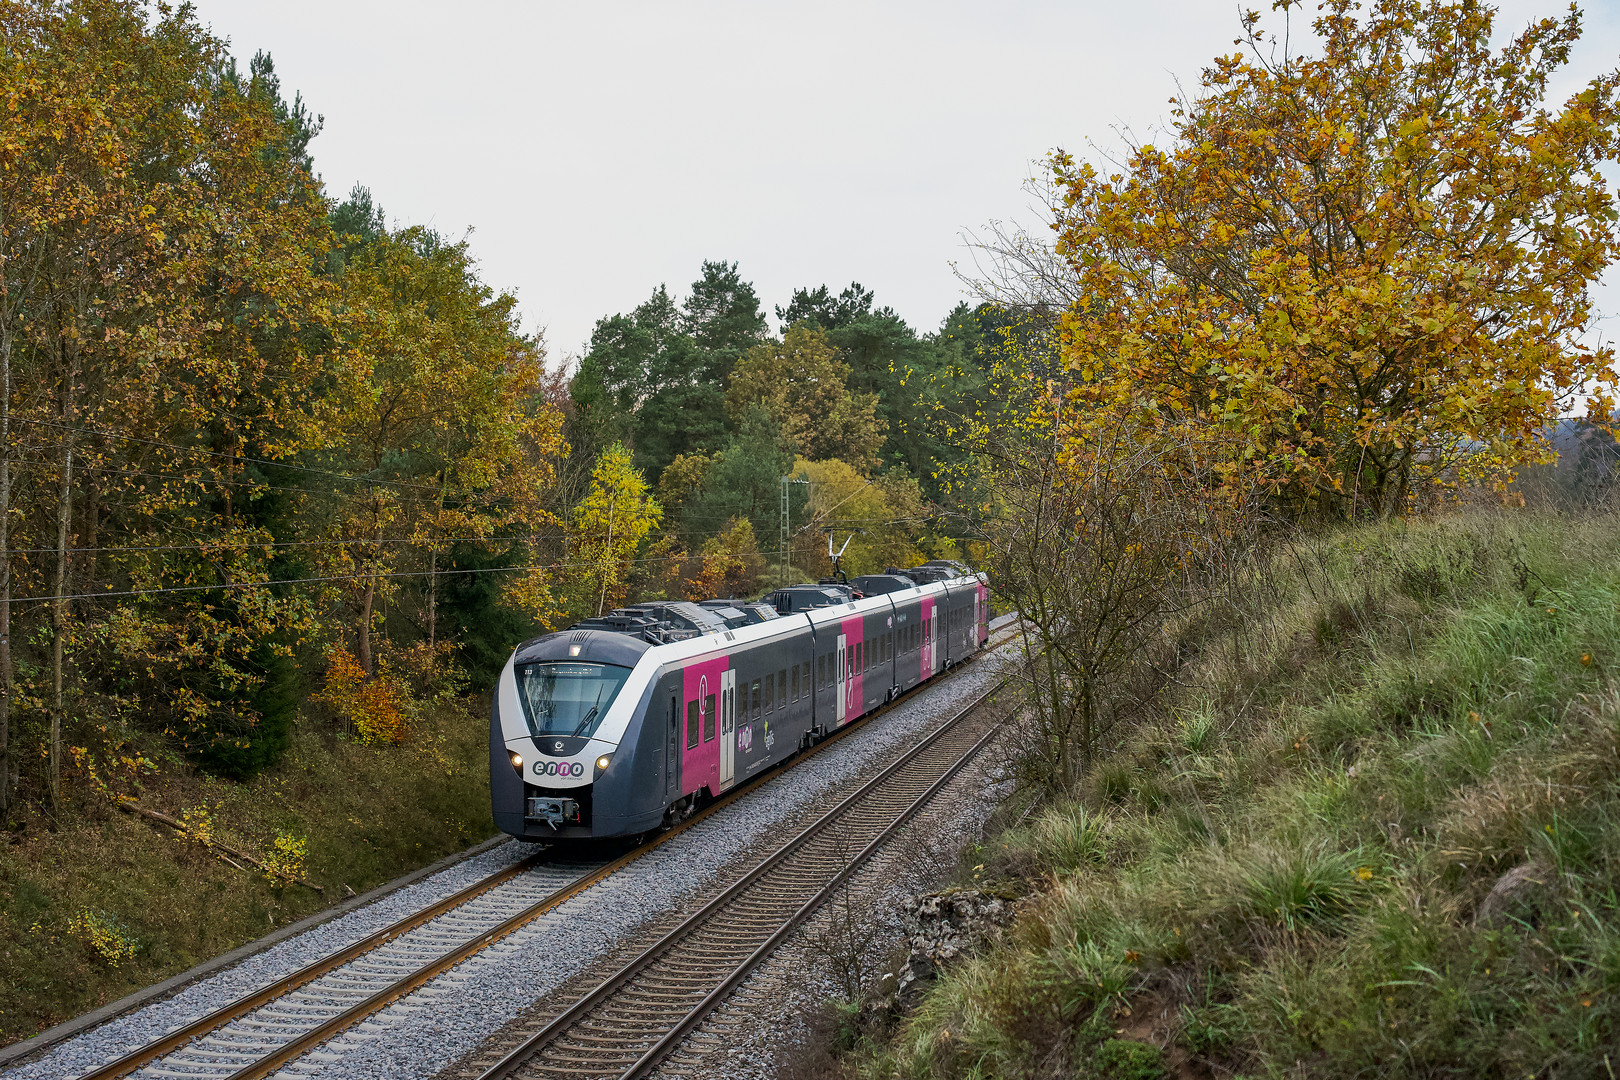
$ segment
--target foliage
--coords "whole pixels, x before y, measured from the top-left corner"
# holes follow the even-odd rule
[[[539,615],[553,609],[547,566],[562,546],[551,502],[564,425],[539,338],[520,332],[514,299],[480,282],[469,247],[418,229],[392,230],[364,187],[336,207],[323,193],[307,148],[322,122],[296,97],[288,103],[269,57],[259,53],[244,72],[192,12],[130,0],[76,0],[0,8],[0,88],[10,118],[0,141],[0,570],[0,809],[8,809],[14,773],[27,803],[59,817],[71,809],[60,788],[65,746],[88,746],[91,732],[112,731],[164,763],[176,756],[237,779],[271,767],[289,744],[298,701],[318,675],[328,645],[339,640],[369,678],[392,650],[433,658],[423,686],[454,684],[454,637],[440,634],[437,616],[445,559],[457,544],[477,548]],[[506,604],[508,645],[532,631],[534,623]],[[485,543],[501,532],[521,534],[524,542]]]
[[[802,325],[789,328],[781,342],[766,342],[748,351],[738,362],[727,391],[726,408],[735,422],[750,408],[763,408],[782,429],[783,437],[811,460],[841,459],[868,473],[875,467],[884,432],[876,416],[876,396],[852,393],[847,386],[850,369],[821,331]]]
[[[695,491],[689,495],[679,523],[687,544],[698,547],[704,535],[712,535],[737,516],[749,519],[756,537],[775,537],[779,531],[780,481],[793,467],[791,444],[785,445],[782,432],[774,418],[757,403],[746,411],[730,444],[712,459]]]
[[[568,598],[571,610],[581,616],[597,615],[620,605],[629,580],[630,560],[646,536],[661,522],[662,512],[641,472],[634,467],[630,451],[617,442],[603,451],[593,472],[591,489],[575,507],[570,525],[570,556],[580,573],[573,576],[574,590]]]
[[[324,688],[316,699],[329,704],[361,744],[398,743],[405,740],[411,706],[408,688],[402,680],[385,669],[369,677],[351,652],[341,646],[335,646],[329,655]]]
[[[277,835],[263,862],[266,877],[273,881],[286,882],[295,881],[303,877],[308,851],[308,838],[282,833]]]
[[[696,571],[682,583],[685,598],[696,601],[720,597],[746,597],[755,592],[766,569],[764,558],[760,554],[751,523],[744,517],[734,517],[724,530],[704,543]]]
[[[67,933],[82,940],[110,969],[134,959],[139,943],[130,936],[128,929],[118,919],[103,912],[79,909],[64,927]]]
[[[1587,288],[1616,254],[1615,210],[1600,167],[1617,152],[1619,72],[1602,75],[1554,109],[1544,99],[1582,30],[1580,13],[1538,21],[1493,50],[1494,9],[1471,0],[1376,0],[1362,12],[1355,0],[1329,0],[1313,23],[1321,54],[1301,55],[1262,30],[1258,13],[1244,16],[1244,54],[1220,57],[1203,73],[1196,96],[1175,101],[1167,146],[1134,146],[1125,161],[1105,172],[1060,151],[1050,158],[1056,250],[1065,278],[1052,297],[1062,309],[1063,361],[1074,374],[1073,407],[1109,426],[1127,418],[1191,447],[1244,491],[1259,483],[1289,515],[1399,514],[1435,486],[1508,475],[1516,464],[1546,457],[1543,425],[1589,387],[1598,387],[1591,414],[1610,413],[1613,350],[1584,344],[1592,312]]]
[[[832,572],[822,531],[832,530],[835,550],[850,540],[842,564],[847,574],[878,573],[889,567],[908,567],[926,561],[916,544],[925,512],[916,480],[895,470],[867,478],[846,462],[834,459],[816,462],[801,459],[794,465],[794,475],[808,480],[810,493],[801,518],[804,523],[795,527],[794,562],[819,576]]]
[[[1072,799],[1049,804],[1034,824],[1003,833],[983,877],[993,886],[1031,891],[1024,914],[998,947],[946,973],[889,1049],[891,1075],[971,1076],[980,1061],[997,1075],[1047,1075],[1144,1054],[1109,1044],[1130,1015],[1159,1017],[1153,1039],[1168,1043],[1166,1061],[1223,1074],[1282,1075],[1308,1060],[1312,1076],[1602,1075],[1620,1023],[1613,995],[1620,881],[1620,573],[1620,526],[1613,517],[1496,512],[1367,525],[1277,544],[1207,616],[1178,627],[1170,697],[1141,727],[1114,741]],[[1326,615],[1343,627],[1328,641],[1313,632]],[[1213,721],[1188,746],[1189,715]],[[950,1032],[951,1055],[939,1055],[942,1029]]]

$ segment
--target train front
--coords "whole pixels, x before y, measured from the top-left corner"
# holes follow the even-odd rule
[[[637,798],[637,791],[661,791],[654,783],[636,784],[637,776],[650,763],[637,761],[636,746],[651,679],[636,667],[651,647],[644,641],[622,634],[572,630],[540,637],[519,647],[500,676],[492,707],[490,749],[492,812],[498,829],[527,841],[567,840],[635,834],[656,826],[663,817],[663,803]]]

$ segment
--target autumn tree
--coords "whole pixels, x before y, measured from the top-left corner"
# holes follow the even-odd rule
[[[663,514],[642,473],[635,468],[630,450],[617,442],[603,451],[593,471],[591,488],[574,509],[569,526],[568,604],[571,611],[581,617],[597,615],[620,604],[629,578],[631,562],[643,540],[660,522]]]
[[[1306,516],[1399,513],[1421,487],[1502,473],[1548,453],[1543,427],[1588,387],[1601,390],[1593,414],[1609,415],[1613,353],[1585,342],[1592,311],[1587,289],[1616,253],[1614,202],[1599,169],[1616,154],[1618,73],[1604,74],[1555,107],[1545,97],[1581,32],[1581,14],[1536,21],[1498,48],[1491,47],[1495,10],[1477,1],[1376,0],[1364,10],[1352,0],[1328,0],[1314,23],[1320,54],[1296,56],[1263,31],[1258,14],[1243,17],[1245,53],[1220,57],[1204,72],[1196,94],[1175,103],[1165,144],[1135,146],[1120,165],[1100,170],[1065,153],[1053,154],[1055,253],[1069,277],[1051,298],[1063,313],[1064,359],[1079,379],[1071,405],[1110,426],[1126,416],[1176,445],[1200,446],[1235,484],[1258,478],[1285,512]],[[1025,259],[1026,280],[1049,285],[1055,276]]]
[[[736,423],[750,407],[759,406],[769,413],[799,453],[814,460],[837,458],[864,472],[875,470],[884,435],[883,424],[877,419],[875,395],[850,392],[848,385],[850,370],[824,332],[801,323],[787,330],[780,342],[767,342],[750,349],[736,364],[726,396],[727,411]]]
[[[752,525],[746,517],[734,517],[714,536],[705,541],[682,584],[685,598],[696,602],[714,598],[748,597],[756,591],[766,571],[766,562],[760,551]]]
[[[867,478],[846,462],[835,459],[817,462],[801,459],[796,463],[793,475],[809,480],[807,503],[794,526],[793,561],[818,576],[832,572],[823,531],[833,532],[835,549],[850,541],[841,565],[848,574],[877,573],[891,566],[910,567],[927,559],[917,545],[928,516],[916,479],[900,471],[889,471]]]
[[[561,416],[537,396],[543,358],[539,342],[520,333],[512,295],[495,293],[476,279],[466,242],[450,243],[420,227],[379,236],[350,255],[339,277],[346,305],[336,325],[341,350],[333,360],[334,388],[313,409],[305,438],[309,446],[330,448],[323,457],[355,480],[310,503],[323,546],[318,564],[327,576],[350,579],[343,592],[355,615],[356,653],[362,671],[375,672],[373,633],[379,601],[397,592],[396,567],[425,563],[427,589],[422,614],[428,650],[437,644],[437,574],[448,542],[493,536],[512,523],[536,528],[554,520],[541,501],[554,475],[554,459],[561,446]]]
[[[313,271],[326,211],[303,150],[318,121],[281,98],[267,57],[242,73],[186,9],[175,13],[119,0],[83,0],[62,6],[10,5],[0,8],[6,50],[0,68],[10,119],[0,142],[4,290],[0,305],[0,352],[5,353],[6,456],[0,471],[0,519],[5,519],[3,585],[49,597],[48,686],[28,690],[47,715],[47,782],[55,800],[62,734],[75,698],[74,644],[117,639],[120,648],[90,650],[85,676],[122,682],[114,713],[167,716],[182,748],[193,752],[236,742],[254,722],[267,638],[299,621],[299,602],[268,589],[267,537],[249,511],[262,482],[246,459],[281,449],[287,416],[308,384],[305,335],[319,324],[323,290]],[[79,595],[154,587],[180,589],[185,594],[113,610],[98,605],[80,617]],[[2,731],[15,688],[9,654],[0,656]],[[55,550],[49,560],[14,558],[17,548]],[[108,545],[109,536],[142,537],[141,544]]]

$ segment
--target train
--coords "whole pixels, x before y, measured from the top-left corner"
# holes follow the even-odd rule
[[[490,787],[494,822],[503,832],[526,842],[566,842],[637,836],[671,826],[719,796],[974,654],[989,641],[988,578],[956,560],[935,560],[920,567],[776,589],[759,600],[661,601],[627,606],[519,644],[498,678],[490,716]]]

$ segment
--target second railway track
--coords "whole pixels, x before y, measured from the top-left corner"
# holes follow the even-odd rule
[[[992,740],[1004,722],[986,706],[995,688],[986,691],[877,776],[818,819],[554,1019],[478,1074],[480,1080],[609,1077],[627,1079],[649,1075],[806,918]]]

